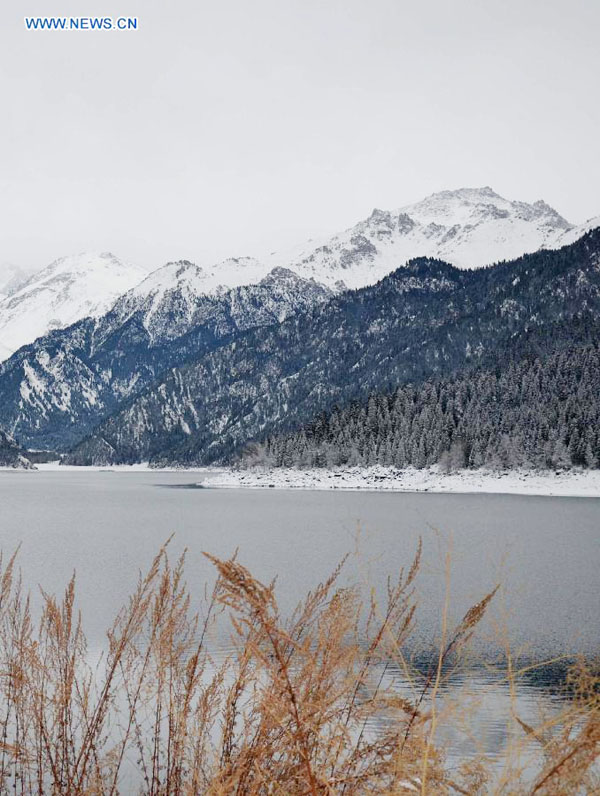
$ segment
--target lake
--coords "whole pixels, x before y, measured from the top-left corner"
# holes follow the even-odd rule
[[[501,588],[475,640],[472,662],[447,687],[448,699],[468,690],[477,701],[475,721],[479,740],[486,752],[499,753],[506,742],[506,722],[510,700],[507,687],[486,664],[496,659],[506,637],[521,661],[535,661],[579,652],[597,654],[600,640],[600,499],[488,495],[466,495],[284,490],[226,490],[193,488],[201,475],[188,472],[5,472],[0,472],[0,541],[5,555],[21,545],[19,559],[25,585],[59,594],[75,570],[85,629],[91,646],[103,644],[104,632],[163,542],[174,533],[170,547],[173,558],[187,548],[187,579],[192,592],[201,597],[205,584],[214,582],[214,570],[201,552],[228,558],[237,548],[239,560],[264,582],[277,576],[277,596],[288,612],[305,593],[330,573],[345,553],[352,552],[341,581],[372,585],[382,593],[387,576],[410,564],[420,537],[423,541],[423,563],[417,584],[417,628],[411,643],[411,654],[426,657],[437,641],[445,592],[444,557],[451,550],[450,620],[457,623],[468,608],[500,582]],[[518,694],[520,715],[527,721],[542,704],[547,708],[558,701],[553,672],[521,681]],[[457,754],[467,742],[458,738],[453,741]],[[404,688],[401,673],[392,674]]]

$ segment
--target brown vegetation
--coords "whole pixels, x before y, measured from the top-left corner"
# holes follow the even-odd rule
[[[595,792],[593,766],[600,749],[600,706],[596,681],[582,664],[572,673],[573,697],[561,715],[535,729],[521,721],[523,742],[540,746],[538,773],[525,785],[518,765],[508,766],[496,781],[486,760],[472,760],[450,775],[436,737],[436,695],[449,660],[463,648],[493,597],[493,592],[471,609],[452,633],[445,626],[437,664],[423,681],[417,698],[410,702],[386,685],[386,670],[391,660],[409,668],[402,655],[414,618],[412,590],[420,559],[420,550],[411,567],[388,586],[386,603],[362,605],[358,590],[340,587],[339,570],[308,595],[290,619],[280,617],[273,586],[260,583],[236,560],[223,561],[210,557],[219,575],[201,616],[194,614],[184,578],[184,559],[171,566],[163,548],[108,633],[108,649],[100,665],[91,667],[81,622],[74,609],[75,585],[71,580],[61,601],[44,593],[40,625],[32,620],[30,602],[17,576],[14,556],[0,568],[0,793],[111,794],[121,793],[182,794],[345,794],[570,794]],[[208,640],[219,614],[230,613],[236,650],[220,663],[212,659]]]

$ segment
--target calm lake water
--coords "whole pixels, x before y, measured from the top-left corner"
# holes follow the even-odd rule
[[[458,622],[468,608],[499,583],[503,585],[478,635],[471,665],[446,688],[447,699],[462,697],[467,689],[477,704],[477,742],[486,752],[499,752],[507,742],[508,688],[485,664],[496,658],[504,633],[521,661],[537,660],[580,652],[597,655],[600,645],[600,500],[490,495],[452,495],[387,493],[193,489],[198,473],[0,472],[0,546],[6,555],[21,545],[19,559],[25,584],[59,594],[75,570],[87,637],[92,645],[101,645],[106,629],[163,542],[173,533],[172,557],[188,549],[186,575],[192,591],[200,597],[215,575],[202,550],[224,558],[239,550],[239,560],[265,582],[277,576],[279,603],[288,611],[308,590],[326,577],[345,553],[357,551],[347,564],[343,580],[384,587],[386,578],[411,562],[420,536],[423,540],[423,565],[417,584],[418,617],[412,652],[430,651],[438,637],[445,590],[444,557],[451,548],[452,571],[450,587],[451,619]],[[547,709],[561,699],[547,684],[555,675],[525,678],[518,690],[520,717],[528,721],[541,705]],[[458,737],[453,742],[457,753],[472,742]],[[407,688],[400,672],[391,672],[399,688]]]

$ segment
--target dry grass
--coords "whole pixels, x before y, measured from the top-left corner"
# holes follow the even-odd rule
[[[164,547],[109,631],[107,652],[100,665],[91,669],[80,618],[74,612],[75,584],[70,582],[61,601],[44,593],[41,621],[33,623],[29,601],[16,572],[14,557],[0,565],[0,792],[27,794],[109,794],[139,792],[150,794],[346,794],[569,794],[598,792],[592,768],[600,749],[600,706],[596,679],[583,664],[571,673],[574,696],[561,715],[536,728],[521,722],[523,742],[540,746],[539,771],[526,785],[518,766],[509,766],[494,784],[486,760],[471,761],[450,777],[436,737],[437,720],[436,697],[450,659],[464,647],[494,595],[493,591],[469,611],[455,630],[445,627],[439,657],[411,703],[385,684],[390,660],[409,669],[403,653],[414,619],[412,592],[420,561],[420,549],[411,567],[388,585],[386,604],[361,603],[358,591],[339,586],[339,569],[308,595],[289,620],[280,616],[273,585],[260,584],[237,560],[222,561],[209,556],[218,573],[214,591],[206,599],[202,617],[193,613],[184,579],[184,558],[171,565]],[[211,659],[207,637],[218,616],[230,615],[236,650],[219,666]]]

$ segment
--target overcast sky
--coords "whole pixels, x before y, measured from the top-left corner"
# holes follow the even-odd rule
[[[183,256],[201,262],[284,247],[317,233],[339,231],[366,216],[373,207],[393,209],[445,188],[488,185],[509,198],[547,201],[574,223],[600,213],[600,47],[600,2],[593,0],[165,0],[2,0],[0,11],[0,263],[39,268],[59,256],[84,250],[106,250],[150,268]],[[138,15],[138,32],[25,32],[23,15]]]

